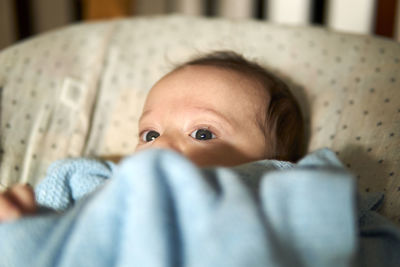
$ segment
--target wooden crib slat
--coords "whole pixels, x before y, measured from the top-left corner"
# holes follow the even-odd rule
[[[218,0],[217,10],[217,14],[222,17],[239,19],[244,18],[252,18],[254,15],[254,1],[250,0],[220,0],[219,2]]]
[[[397,0],[396,10],[395,27],[395,41],[396,39],[399,43],[400,41],[400,0]]]
[[[133,14],[138,15],[146,15],[161,14],[165,14],[169,12],[169,5],[168,1],[162,0],[133,0],[132,9],[133,10]]]
[[[397,0],[378,0],[377,2],[377,6],[376,11],[377,9],[375,28],[375,34],[391,38],[394,36],[395,19],[396,5]]]
[[[37,0],[32,2],[32,9],[34,21],[33,26],[34,33],[38,33],[50,30],[70,23],[74,20],[74,10],[73,1],[67,0],[54,0],[50,1],[46,0]]]
[[[267,17],[271,22],[287,24],[308,24],[311,19],[311,0],[269,0],[266,6],[266,11]]]
[[[178,12],[182,14],[191,15],[203,15],[205,12],[205,7],[206,1],[200,0],[175,0],[174,3],[174,12]]]
[[[102,19],[118,17],[127,16],[131,14],[131,0],[112,0],[114,1],[106,0],[82,0],[83,10],[83,16],[85,20]]]
[[[373,24],[375,13],[375,0],[336,0],[334,1],[328,1],[328,10],[327,14],[328,18],[328,26],[333,29],[343,31],[370,34],[373,30]]]
[[[13,4],[14,0],[4,0],[0,1],[0,37],[1,35],[0,42],[0,50],[12,44],[17,38],[16,33],[17,31],[15,13],[15,9]]]

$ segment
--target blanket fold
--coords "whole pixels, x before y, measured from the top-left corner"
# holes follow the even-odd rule
[[[40,204],[62,212],[48,213],[0,225],[0,266],[150,266],[234,266],[363,266],[369,266],[372,258],[384,266],[394,266],[400,258],[394,252],[400,245],[397,228],[390,228],[389,233],[392,238],[389,248],[385,239],[375,235],[379,249],[371,252],[370,238],[367,245],[359,235],[356,190],[355,182],[350,173],[346,171],[330,150],[324,149],[311,154],[296,165],[280,162],[266,161],[230,168],[214,168],[200,169],[178,154],[163,150],[148,150],[127,158],[120,165],[98,162],[65,162],[49,170],[49,175],[37,189]],[[365,210],[362,214],[371,220],[364,220],[364,234],[375,229],[373,216],[368,215],[370,211]],[[57,190],[44,194],[48,188],[55,188],[54,183],[62,185]],[[56,200],[60,197],[65,200],[61,204]],[[53,180],[60,175],[65,178]]]

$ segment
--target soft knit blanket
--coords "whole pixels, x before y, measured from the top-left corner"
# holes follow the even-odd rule
[[[41,205],[51,209],[36,216],[0,225],[0,266],[151,266],[342,266],[397,266],[400,262],[400,231],[373,211],[382,199],[379,194],[357,203],[355,183],[352,175],[346,171],[330,150],[322,149],[304,158],[296,165],[275,161],[263,161],[230,168],[216,168],[200,169],[181,156],[171,151],[157,150],[144,151],[126,159],[117,166],[92,160],[70,160],[58,162],[49,169],[48,177],[37,188],[37,198]]]

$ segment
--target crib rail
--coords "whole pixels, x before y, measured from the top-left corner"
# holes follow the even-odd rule
[[[81,20],[94,19],[101,19],[115,17],[137,15],[147,15],[173,13],[179,13],[193,15],[217,16],[237,19],[244,18],[254,18],[277,23],[301,25],[318,24],[336,30],[367,34],[379,34],[400,41],[400,0],[267,0],[51,0],[0,0],[0,49],[28,36]]]

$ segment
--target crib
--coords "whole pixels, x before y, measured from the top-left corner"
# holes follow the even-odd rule
[[[3,50],[0,54],[0,89],[1,111],[0,150],[0,182],[3,188],[16,183],[28,183],[35,185],[43,178],[50,163],[60,158],[83,156],[93,157],[132,153],[136,145],[137,123],[145,97],[152,84],[177,64],[197,54],[224,49],[237,51],[267,67],[286,81],[301,104],[306,123],[309,152],[324,147],[331,148],[356,178],[361,191],[373,192],[380,191],[385,193],[385,201],[381,213],[400,225],[400,45],[388,39],[359,34],[340,33],[318,27],[306,26],[286,26],[249,19],[234,20],[225,18],[210,18],[179,15],[148,16],[77,24],[43,34]]]

